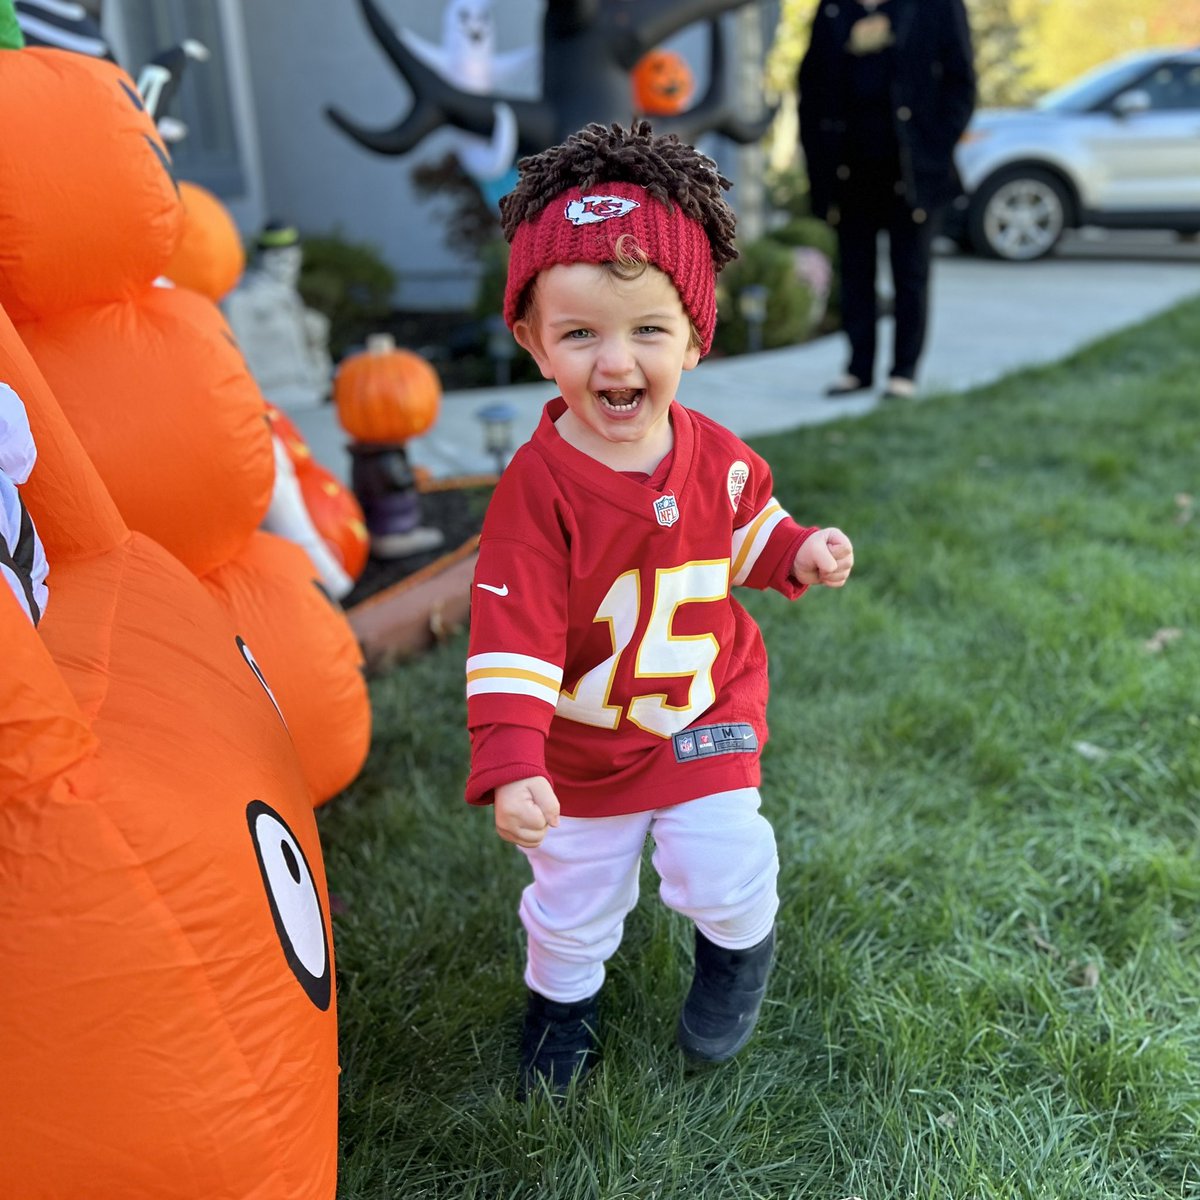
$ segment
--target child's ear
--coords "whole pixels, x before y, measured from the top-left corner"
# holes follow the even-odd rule
[[[701,351],[699,346],[693,341],[689,341],[683,360],[683,370],[691,370],[697,365],[701,357]]]
[[[540,334],[533,324],[525,320],[518,320],[513,327],[513,334],[515,339],[535,360],[544,378],[553,381],[554,377]]]

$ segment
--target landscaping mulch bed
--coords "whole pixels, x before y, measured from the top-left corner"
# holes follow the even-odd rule
[[[342,602],[348,610],[442,559],[479,534],[488,500],[496,480],[491,474],[423,483],[419,488],[421,501],[421,525],[439,529],[445,536],[441,546],[399,558],[378,558],[372,554],[354,588]]]
[[[362,650],[366,669],[369,675],[380,675],[452,635],[466,623],[470,606],[470,586],[484,514],[497,478],[493,474],[438,481],[425,481],[418,487],[421,499],[421,526],[437,529],[445,536],[441,546],[394,558],[371,557],[354,590],[344,599],[346,615]]]

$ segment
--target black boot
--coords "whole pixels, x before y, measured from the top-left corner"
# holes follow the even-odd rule
[[[774,953],[774,929],[755,946],[742,950],[731,950],[715,946],[697,928],[695,936],[695,967],[693,981],[680,1016],[677,1035],[680,1046],[690,1057],[708,1062],[722,1062],[734,1056],[748,1041],[754,1029],[764,997]]]
[[[566,1092],[570,1081],[576,1077],[581,1084],[600,1059],[596,1033],[598,1027],[598,992],[586,999],[571,1003],[561,1003],[550,1000],[530,990],[520,1044],[521,1072],[520,1099],[537,1093],[543,1084],[552,1096],[560,1099]]]

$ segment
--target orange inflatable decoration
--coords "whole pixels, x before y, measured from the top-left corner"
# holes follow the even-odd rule
[[[275,468],[263,400],[216,306],[188,290],[147,287],[133,302],[76,308],[18,326],[29,348],[130,526],[155,538],[199,576],[231,558],[259,526],[270,501]]]
[[[677,115],[685,109],[694,92],[694,79],[686,60],[675,52],[658,49],[649,52],[640,59],[631,73],[634,107],[640,113],[647,115]]]
[[[179,189],[184,208],[183,230],[165,270],[165,275],[177,285],[200,293],[217,303],[235,287],[245,268],[245,253],[240,235],[228,210],[212,193],[195,183],[180,180]]]
[[[155,286],[176,250],[184,214],[165,149],[129,78],[114,65],[59,50],[3,51],[0,96],[5,132],[0,141],[0,297],[129,527],[152,537],[199,578],[214,577],[212,593],[231,602],[226,580],[257,570],[282,571],[286,577],[239,589],[238,621],[258,631],[264,668],[280,697],[304,697],[293,712],[281,705],[317,803],[353,780],[367,754],[370,714],[360,655],[342,613],[334,605],[310,603],[316,570],[303,574],[293,556],[262,556],[256,532],[271,502],[276,458],[263,400],[220,313],[208,298],[188,289]],[[326,690],[340,699],[334,711],[318,712],[307,698]],[[252,596],[265,608],[251,613]]]
[[[0,797],[0,957],[6,968],[0,994],[0,1125],[4,1130],[3,1193],[26,1200],[67,1196],[153,1197],[157,1200],[333,1200],[336,1188],[337,1043],[326,885],[307,783],[253,653],[229,614],[181,564],[145,535],[131,534],[12,326],[0,310],[0,376],[26,404],[39,456],[23,494],[46,545],[52,594],[36,631],[8,589],[0,589]]]
[[[370,729],[360,720],[361,674],[343,671],[344,662],[360,660],[357,643],[347,622],[320,588],[313,586],[313,567],[299,545],[267,533],[256,533],[240,555],[204,577],[201,581],[231,615],[262,668],[289,728],[300,732],[328,727],[361,729],[365,740]],[[351,781],[358,768],[347,778],[343,758],[329,755],[323,739],[298,735],[295,739],[297,754],[316,796],[334,796]],[[310,630],[303,650],[309,658],[299,671],[289,661],[298,648],[292,631],[298,627]],[[367,746],[364,740],[360,753],[365,757]]]

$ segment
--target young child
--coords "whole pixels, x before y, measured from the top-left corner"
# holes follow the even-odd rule
[[[475,577],[466,688],[472,751],[467,800],[494,804],[497,832],[523,849],[533,872],[519,909],[528,940],[528,1004],[521,1041],[522,1090],[545,1084],[556,1095],[597,1062],[597,995],[637,895],[642,849],[650,833],[663,902],[695,923],[695,971],[678,1024],[678,1044],[693,1059],[723,1062],[745,1045],[757,1020],[773,955],[778,863],[773,828],[759,812],[760,753],[766,741],[767,663],[759,629],[730,593],[732,585],[774,589],[794,599],[815,583],[840,588],[853,566],[852,544],[840,530],[799,527],[774,498],[767,463],[729,431],[675,401],[678,382],[710,348],[716,319],[715,274],[734,257],[734,216],[721,192],[730,186],[709,158],[642,121],[629,130],[593,124],[550,150],[520,161],[520,181],[500,205],[511,250],[504,315],[516,338],[561,390],[501,477],[485,519]]]

